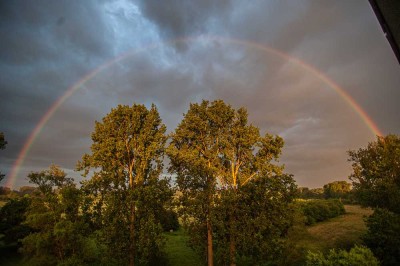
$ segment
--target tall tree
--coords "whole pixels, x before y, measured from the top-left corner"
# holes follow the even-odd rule
[[[362,148],[348,152],[350,157],[349,160],[352,164],[353,171],[349,178],[352,180],[356,196],[362,205],[374,208],[383,208],[398,214],[400,214],[400,137],[396,135],[389,135],[384,137],[377,137],[377,141],[370,142],[366,148]]]
[[[220,200],[222,194],[230,204],[228,217],[230,261],[231,265],[235,265],[236,251],[236,237],[239,229],[237,225],[239,205],[239,192],[241,187],[261,176],[270,176],[282,173],[282,168],[272,163],[279,155],[284,141],[279,137],[274,137],[270,135],[261,136],[258,128],[248,124],[247,117],[247,111],[243,108],[236,110],[222,101],[218,100],[212,102],[204,101],[200,104],[191,104],[181,123],[172,135],[172,139],[168,152],[171,162],[171,171],[177,174],[177,183],[182,194],[183,204],[191,228],[205,228],[207,233],[207,256],[209,265],[213,264],[212,228],[213,212],[216,206],[215,199],[216,192]]]
[[[261,136],[258,128],[248,123],[248,112],[243,108],[233,111],[233,116],[229,123],[225,124],[227,134],[222,139],[219,157],[220,163],[218,170],[218,174],[222,187],[226,188],[229,192],[223,194],[230,204],[226,206],[231,210],[228,216],[229,232],[229,243],[230,265],[236,265],[236,256],[237,258],[236,243],[241,230],[238,226],[239,214],[239,210],[243,210],[240,199],[241,188],[246,185],[249,181],[254,181],[261,177],[271,177],[274,175],[282,173],[282,167],[276,165],[271,162],[278,159],[283,145],[283,140],[279,137],[274,137],[268,134]]]
[[[5,141],[4,133],[2,132],[0,132],[0,150],[1,150],[5,149],[7,142],[8,141]],[[5,176],[5,175],[0,172],[0,182],[2,181]]]
[[[204,101],[200,104],[190,104],[190,108],[179,125],[171,136],[171,142],[168,148],[168,155],[170,159],[170,171],[177,175],[177,185],[182,194],[183,217],[189,231],[192,232],[192,241],[196,241],[195,246],[202,246],[204,235],[195,232],[205,232],[206,253],[207,261],[209,266],[213,265],[212,215],[214,203],[214,196],[217,183],[218,171],[221,166],[219,157],[221,148],[221,140],[227,133],[225,125],[231,123],[234,111],[231,107],[226,105],[221,101],[216,101],[212,103]]]
[[[383,265],[400,265],[400,236],[398,232],[400,228],[400,137],[396,135],[387,135],[386,137],[378,136],[376,141],[370,142],[366,148],[361,148],[355,151],[349,151],[349,159],[352,163],[353,171],[349,178],[352,180],[356,198],[362,205],[374,208],[374,214],[365,220],[368,230],[364,238],[364,242],[368,245],[377,257],[381,260]]]
[[[165,133],[166,129],[154,104],[149,110],[143,105],[134,104],[132,107],[119,105],[103,118],[102,122],[96,122],[92,138],[91,154],[85,154],[78,164],[78,170],[85,170],[84,176],[92,169],[94,177],[85,184],[85,188],[98,195],[94,200],[96,204],[97,219],[102,219],[101,224],[106,217],[109,228],[116,238],[122,237],[119,249],[120,254],[129,254],[128,264],[132,265],[141,258],[136,256],[140,245],[136,244],[140,238],[139,229],[142,228],[136,214],[144,209],[137,209],[146,202],[139,202],[142,189],[147,186],[153,185],[158,179],[163,167],[162,160],[166,138]],[[128,239],[123,233],[125,228],[129,228]],[[153,220],[148,218],[148,222]],[[151,251],[156,251],[157,247]]]

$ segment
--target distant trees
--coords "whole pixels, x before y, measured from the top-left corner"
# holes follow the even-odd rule
[[[352,189],[351,184],[345,181],[334,181],[323,186],[324,194],[325,198],[336,198],[340,199],[344,198],[348,198],[349,195]]]
[[[364,239],[365,242],[379,258],[384,265],[400,265],[400,235],[398,232],[400,229],[400,137],[395,135],[389,135],[387,136],[378,136],[376,141],[369,143],[366,148],[361,148],[357,150],[349,151],[349,161],[352,162],[353,171],[349,178],[353,181],[353,185],[357,199],[362,205],[374,208],[374,213],[366,221],[368,231]]]
[[[323,199],[324,197],[324,192],[323,188],[311,188],[311,189],[307,187],[299,187],[297,190],[298,196],[299,198],[306,199]]]

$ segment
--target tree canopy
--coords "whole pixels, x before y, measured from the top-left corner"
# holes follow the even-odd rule
[[[84,176],[93,171],[93,177],[83,183],[83,189],[86,193],[85,206],[90,222],[96,227],[101,228],[105,245],[110,247],[109,257],[114,257],[120,263],[129,262],[130,266],[138,262],[147,263],[160,255],[162,243],[162,228],[157,218],[157,210],[163,206],[171,195],[167,181],[158,180],[163,167],[162,160],[166,138],[165,134],[166,128],[162,122],[157,109],[153,104],[149,110],[143,105],[134,104],[133,106],[125,106],[119,105],[103,118],[101,123],[96,121],[92,139],[91,154],[85,154],[78,164],[78,170],[84,170]]]
[[[383,265],[399,265],[400,261],[400,236],[398,232],[400,229],[400,137],[396,135],[389,135],[385,136],[378,136],[376,141],[370,142],[366,148],[361,148],[355,151],[349,151],[349,161],[352,161],[353,172],[350,177],[353,182],[356,198],[362,205],[374,208],[374,213],[366,219],[366,223],[368,230],[364,237],[364,241],[368,246],[381,261]]]
[[[211,102],[203,100],[200,104],[191,104],[183,119],[171,136],[171,142],[168,148],[168,154],[171,162],[170,171],[177,175],[177,185],[182,194],[181,200],[183,217],[191,236],[192,244],[202,250],[207,250],[208,265],[213,265],[213,243],[220,242],[217,257],[228,257],[219,262],[235,265],[238,254],[237,243],[243,228],[240,230],[239,219],[240,215],[251,215],[240,213],[240,210],[245,210],[241,197],[251,192],[242,188],[262,178],[270,178],[280,180],[278,176],[282,174],[283,167],[276,164],[284,143],[281,137],[267,134],[261,135],[258,128],[248,123],[248,115],[245,108],[235,109],[221,100]],[[253,198],[257,203],[252,207],[257,207],[248,211],[258,215],[268,210],[260,207],[262,201],[273,203],[263,198],[271,187],[268,187],[269,182],[262,182],[258,185],[262,188],[258,198]],[[293,191],[294,186],[289,185],[281,190],[283,196],[288,191]],[[293,179],[285,177],[286,183]],[[214,227],[218,232],[213,233]],[[253,226],[248,228],[258,228]]]
[[[349,178],[353,181],[354,189],[359,202],[365,206],[376,208],[385,208],[400,215],[400,137],[395,135],[389,135],[387,136],[378,136],[376,141],[369,143],[367,147],[356,150],[349,151],[349,160],[352,164],[353,171]]]
[[[325,199],[326,198],[347,198],[352,189],[351,186],[351,184],[345,181],[334,181],[323,186]]]

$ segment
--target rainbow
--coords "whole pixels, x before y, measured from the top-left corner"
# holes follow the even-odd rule
[[[215,41],[243,46],[262,51],[266,53],[274,55],[280,58],[293,63],[301,67],[312,74],[335,90],[340,97],[355,111],[374,135],[382,136],[383,134],[374,122],[357,102],[342,88],[323,73],[307,63],[295,57],[263,44],[243,40],[205,35],[196,37],[179,39],[164,42],[147,46],[143,48],[126,52],[101,65],[86,75],[71,87],[67,89],[65,93],[52,105],[38,123],[27,139],[16,160],[7,179],[6,186],[12,188],[14,184],[20,169],[35,140],[41,132],[43,128],[64,102],[78,90],[87,82],[95,77],[96,75],[112,66],[116,63],[124,60],[139,53],[161,47],[167,45],[175,44],[183,42],[197,42],[202,40],[211,41]]]

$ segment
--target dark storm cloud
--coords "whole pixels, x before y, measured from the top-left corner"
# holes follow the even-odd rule
[[[229,12],[232,5],[232,1],[228,0],[214,1],[210,0],[198,1],[183,1],[173,0],[163,1],[151,0],[149,1],[145,0],[143,1],[139,1],[139,5],[144,16],[155,23],[160,29],[161,35],[168,39],[173,39],[197,35],[203,33],[207,30],[207,24],[213,22],[210,20],[219,20],[230,14]]]
[[[142,103],[148,106],[155,102],[169,131],[172,131],[187,110],[189,103],[220,98],[236,107],[243,106],[248,109],[251,122],[260,127],[261,131],[282,135],[286,141],[281,161],[303,186],[321,186],[331,180],[345,179],[349,172],[345,151],[366,145],[374,136],[355,112],[332,87],[300,64],[256,47],[229,40],[237,39],[269,46],[312,65],[339,85],[355,99],[386,133],[400,131],[397,120],[400,77],[398,65],[367,2],[363,1],[199,1],[148,1],[112,0],[103,1],[2,1],[0,5],[0,88],[2,93],[0,123],[10,145],[1,154],[0,170],[7,173],[30,132],[53,103],[70,87],[96,68],[118,56],[123,55],[119,61],[109,65],[81,86],[57,111],[41,131],[26,159],[20,174],[22,182],[26,172],[40,170],[52,163],[59,164],[71,172],[79,158],[89,150],[94,121],[99,120],[118,104]],[[226,37],[228,40],[193,38],[201,35]]]
[[[25,140],[38,122],[55,100],[59,98],[72,83],[100,62],[111,56],[113,52],[110,45],[112,40],[112,31],[105,20],[100,5],[90,1],[2,1],[0,5],[0,34],[2,38],[0,46],[0,87],[2,94],[0,105],[2,109],[0,119],[1,129],[5,134],[9,144],[0,156],[15,159]],[[10,168],[9,164],[3,168],[3,172],[8,172]],[[48,132],[43,132],[44,136]]]

